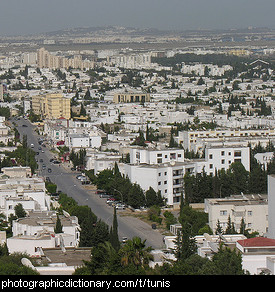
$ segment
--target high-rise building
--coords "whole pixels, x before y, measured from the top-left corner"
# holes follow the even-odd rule
[[[34,113],[34,114],[41,115],[45,118],[50,119],[56,119],[61,118],[70,119],[70,99],[66,98],[61,94],[47,94],[44,96],[33,96],[32,99],[32,109]]]
[[[3,84],[0,83],[0,101],[3,101],[4,99],[4,88]]]
[[[66,58],[61,56],[57,56],[48,52],[45,48],[39,48],[37,52],[37,66],[40,68],[45,68],[56,69],[67,68],[71,67],[77,69],[89,69],[94,67],[94,62],[89,60],[82,60],[82,56],[80,55],[76,55],[72,58]]]

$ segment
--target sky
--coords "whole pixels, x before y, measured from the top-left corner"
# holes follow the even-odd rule
[[[264,27],[275,28],[275,0],[0,0],[0,36],[9,35],[20,35],[33,34],[71,28],[82,27],[119,26],[141,28],[155,28],[163,30],[215,29],[246,28],[250,26],[255,27]]]

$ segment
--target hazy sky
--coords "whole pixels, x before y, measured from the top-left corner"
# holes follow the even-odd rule
[[[28,34],[51,31],[68,28],[83,27],[107,26],[111,25],[142,28],[151,28],[184,30],[189,29],[205,29],[244,28],[250,26],[275,28],[275,0],[0,0],[0,35],[13,35]]]

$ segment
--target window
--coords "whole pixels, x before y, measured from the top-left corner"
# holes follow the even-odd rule
[[[252,211],[248,211],[247,214],[248,216],[252,216]]]
[[[213,164],[210,164],[210,169],[213,169]]]
[[[209,156],[209,159],[212,159],[213,157],[213,155],[211,153]]]
[[[161,176],[161,173],[158,173],[158,176]]]
[[[167,181],[164,181],[164,184],[167,184]]]
[[[227,216],[227,210],[220,210],[220,216]]]
[[[225,160],[223,158],[221,161],[221,164],[225,164]]]
[[[234,157],[241,157],[241,151],[234,151]]]
[[[221,155],[224,156],[225,155],[225,151],[221,151]]]

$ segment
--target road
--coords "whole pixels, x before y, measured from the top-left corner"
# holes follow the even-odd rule
[[[28,146],[34,144],[33,150],[39,152],[38,159],[39,168],[37,173],[42,176],[51,178],[49,179],[56,184],[58,189],[59,190],[76,200],[79,205],[85,205],[89,206],[94,214],[100,219],[110,226],[112,225],[113,219],[113,208],[106,204],[106,199],[100,197],[93,192],[86,189],[76,177],[77,173],[72,171],[67,165],[66,167],[61,164],[54,164],[49,161],[55,155],[46,147],[41,147],[43,150],[38,150],[40,146],[38,142],[39,135],[34,130],[35,127],[27,120],[20,118],[21,120],[11,119],[11,122],[15,122],[21,138],[22,138],[24,134],[27,135]],[[163,248],[163,235],[157,230],[153,230],[150,225],[132,216],[125,216],[125,211],[118,211],[117,214],[119,238],[126,237],[130,239],[137,236],[146,241],[146,245],[150,246],[154,249],[158,249]],[[46,165],[46,169],[42,169],[42,164]],[[51,168],[52,172],[48,173],[48,168]],[[39,162],[41,158],[44,162]]]

